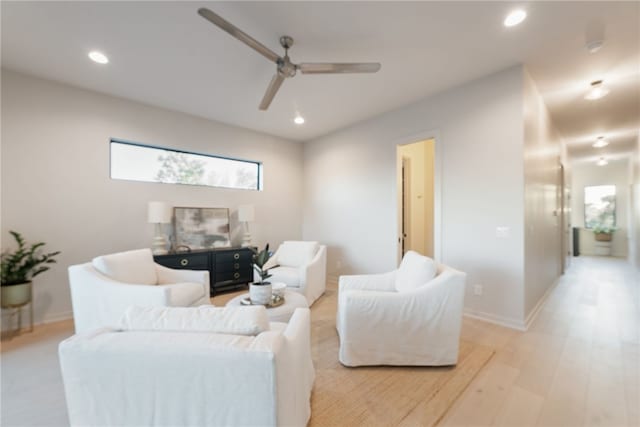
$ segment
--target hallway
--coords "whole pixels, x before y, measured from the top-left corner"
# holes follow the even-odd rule
[[[445,426],[472,426],[489,425],[512,426],[640,426],[639,404],[640,400],[640,284],[639,275],[624,259],[600,257],[574,257],[570,268],[552,291],[535,321],[527,332],[519,332],[465,318],[462,338],[491,346],[497,350],[495,356],[451,409],[441,424]]]

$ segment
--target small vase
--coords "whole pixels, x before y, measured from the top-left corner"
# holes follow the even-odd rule
[[[249,289],[250,300],[253,304],[266,305],[271,304],[272,294],[272,287],[270,283],[261,284],[251,283]]]

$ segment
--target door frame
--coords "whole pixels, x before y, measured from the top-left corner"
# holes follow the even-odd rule
[[[398,155],[398,147],[427,140],[434,140],[434,149],[435,153],[434,164],[434,224],[433,228],[434,250],[434,259],[438,262],[442,262],[442,156],[443,158],[440,134],[438,130],[431,130],[405,136],[394,141],[393,148],[394,146],[396,161],[396,183],[395,187],[396,195],[396,241],[397,265],[399,265],[402,259],[402,242],[401,238],[402,230],[402,192],[397,190],[402,181],[402,162]]]

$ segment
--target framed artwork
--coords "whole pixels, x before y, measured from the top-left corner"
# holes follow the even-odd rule
[[[205,208],[183,207],[174,207],[174,228],[175,242],[176,246],[186,246],[192,249],[205,249],[227,247],[231,246],[229,230],[229,213],[227,208]]]

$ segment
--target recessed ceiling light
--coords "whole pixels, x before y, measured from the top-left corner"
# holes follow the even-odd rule
[[[608,164],[607,160],[603,157],[601,157],[597,162],[596,164],[599,166],[604,166]]]
[[[609,91],[603,84],[603,80],[597,80],[590,83],[591,88],[585,96],[585,99],[590,100],[596,100],[602,98],[607,95]]]
[[[105,56],[102,52],[96,51],[91,51],[88,55],[90,59],[97,63],[102,64],[106,64],[110,61],[109,60],[106,55]]]
[[[512,27],[517,25],[524,21],[527,16],[527,12],[521,9],[517,9],[509,13],[503,22],[505,27]]]
[[[604,136],[599,136],[597,139],[597,140],[592,146],[596,148],[600,148],[609,145],[609,142],[604,139]]]
[[[305,123],[305,119],[301,116],[299,115],[294,118],[294,123],[300,125]]]

